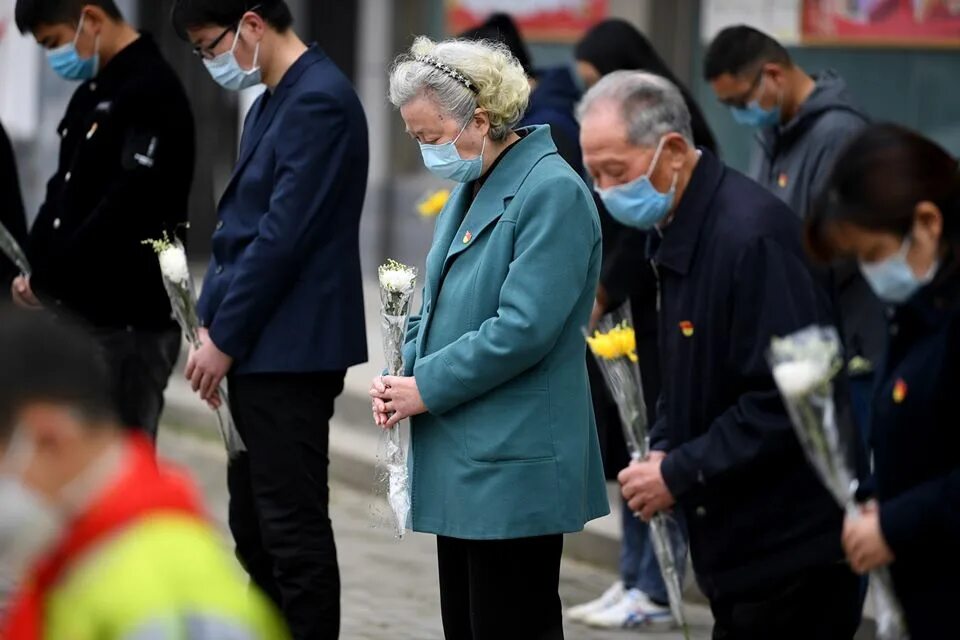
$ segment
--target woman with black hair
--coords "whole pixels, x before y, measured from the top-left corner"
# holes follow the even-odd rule
[[[812,254],[823,261],[849,256],[857,258],[863,275],[879,298],[888,304],[888,344],[874,387],[870,441],[875,466],[870,499],[864,506],[862,517],[845,521],[843,544],[850,564],[858,573],[889,565],[912,640],[941,639],[955,635],[954,605],[960,598],[960,544],[960,406],[954,397],[960,383],[960,168],[956,159],[931,141],[905,128],[888,124],[868,127],[840,154],[826,188],[806,225],[807,244]]]
[[[667,79],[680,89],[691,116],[691,122],[695,145],[708,149],[718,156],[718,146],[704,115],[688,90],[678,79],[644,35],[628,22],[618,19],[609,19],[598,24],[589,30],[576,46],[575,53],[578,74],[588,88],[594,84],[603,76],[617,70],[638,70],[656,74]]]

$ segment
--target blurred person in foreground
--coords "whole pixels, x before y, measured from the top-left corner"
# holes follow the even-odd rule
[[[728,107],[736,121],[755,130],[755,145],[749,175],[788,205],[803,220],[823,187],[841,149],[870,119],[855,102],[844,80],[832,69],[810,75],[794,61],[787,50],[773,38],[749,26],[740,25],[726,28],[717,35],[709,47],[704,59],[704,75],[720,102]],[[836,263],[830,273],[846,352],[851,400],[857,421],[866,434],[872,371],[882,353],[884,338],[883,307],[860,274],[854,262]]]
[[[51,69],[64,81],[78,83],[56,133],[60,143],[59,162],[47,185],[46,196],[30,230],[26,251],[33,270],[29,277],[17,277],[12,288],[13,299],[19,306],[77,317],[96,336],[107,358],[118,417],[127,428],[141,430],[156,438],[167,383],[180,351],[182,336],[172,317],[169,299],[163,287],[157,257],[143,241],[174,233],[188,220],[188,200],[193,177],[195,148],[193,115],[183,85],[151,36],[125,21],[115,0],[16,0],[15,18],[20,32],[31,34],[46,54]]]
[[[132,640],[142,638],[197,640],[281,640],[289,638],[273,609],[258,592],[248,590],[243,575],[223,545],[223,539],[206,518],[195,487],[184,474],[155,459],[152,444],[144,435],[125,433],[117,419],[111,398],[108,372],[97,344],[84,332],[53,318],[0,308],[0,482],[0,576],[22,585],[0,626],[3,640]]]
[[[888,565],[912,640],[936,640],[956,636],[957,622],[953,607],[960,599],[960,434],[960,408],[954,395],[960,386],[960,167],[957,160],[934,142],[900,126],[886,124],[867,127],[841,152],[821,198],[807,222],[807,243],[813,254],[826,262],[841,257],[855,257],[867,282],[888,307],[886,353],[879,363],[872,401],[869,443],[874,462],[874,477],[862,493],[868,500],[859,519],[846,518],[842,541],[852,568],[861,573]]]
[[[800,247],[800,222],[783,203],[759,185],[727,167],[710,152],[693,146],[689,115],[680,92],[668,80],[641,72],[618,72],[605,77],[589,91],[580,107],[585,162],[608,211],[640,229],[656,230],[651,254],[660,282],[659,340],[664,382],[656,421],[651,431],[652,456],[621,471],[622,492],[631,510],[647,520],[657,512],[679,508],[686,519],[696,579],[709,599],[715,619],[714,638],[852,639],[859,622],[859,580],[844,563],[839,538],[843,515],[807,463],[764,357],[773,336],[784,335],[832,317],[827,292],[816,283]]]
[[[546,125],[515,129],[526,108],[530,89],[524,70],[503,44],[457,40],[435,43],[422,36],[396,62],[390,74],[390,100],[399,109],[409,135],[418,143],[427,169],[459,183],[439,217],[427,262],[422,311],[411,319],[404,351],[406,376],[376,378],[370,387],[376,424],[393,429],[399,421],[411,417],[411,529],[437,535],[441,605],[445,636],[451,640],[516,638],[552,640],[564,637],[558,581],[564,534],[582,530],[585,523],[609,512],[586,372],[582,329],[587,325],[600,267],[600,230],[592,195],[581,179],[559,155]]]

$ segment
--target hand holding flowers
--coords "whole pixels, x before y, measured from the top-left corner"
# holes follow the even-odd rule
[[[861,507],[860,515],[856,517],[847,516],[844,521],[842,540],[843,546],[850,566],[857,573],[862,575],[874,570],[891,564],[895,558],[884,537],[880,526],[879,509],[876,501],[870,501]]]
[[[401,421],[413,416],[425,413],[427,409],[421,397],[414,377],[379,376],[372,381],[370,394],[373,399],[374,420],[377,425],[385,429],[392,429]]]

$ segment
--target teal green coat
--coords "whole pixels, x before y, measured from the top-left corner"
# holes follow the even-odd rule
[[[558,154],[547,126],[533,127],[497,165],[471,205],[472,184],[457,187],[439,217],[427,263],[422,315],[412,318],[405,348],[407,373],[414,375],[428,412],[412,419],[411,449],[412,497],[411,521],[413,530],[464,539],[505,539],[580,531],[587,521],[608,514],[609,508],[587,377],[583,333],[593,305],[601,261],[601,238],[597,212],[590,192],[580,178]]]

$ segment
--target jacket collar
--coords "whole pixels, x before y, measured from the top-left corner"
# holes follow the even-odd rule
[[[104,66],[100,69],[96,76],[82,85],[108,96],[132,77],[143,73],[143,62],[150,58],[159,58],[161,55],[155,42],[149,33],[141,32],[139,37],[121,50]]]
[[[654,255],[654,260],[659,264],[681,275],[686,275],[689,271],[702,231],[709,216],[714,196],[726,172],[726,166],[708,150],[701,148],[701,156],[679,203],[672,222],[662,231],[662,239]]]
[[[241,150],[241,155],[236,165],[231,183],[240,175],[256,149],[260,141],[272,122],[280,107],[292,92],[294,87],[308,69],[313,65],[323,60],[326,56],[316,44],[312,44],[308,49],[289,69],[271,94],[262,96],[256,105],[261,111],[249,125],[253,128],[244,137],[244,143]],[[266,105],[262,105],[263,100],[267,100]]]
[[[951,316],[960,314],[960,261],[952,250],[943,260],[941,270],[930,284],[922,289],[905,304],[897,308],[896,315],[899,319],[909,318],[920,322],[926,329],[934,329],[942,324]]]
[[[430,278],[431,291],[437,292],[443,277],[455,257],[473,246],[475,238],[500,217],[533,168],[543,157],[557,152],[551,136],[549,126],[541,125],[518,130],[522,137],[502,160],[496,165],[471,203],[472,184],[461,185],[452,196],[439,221],[435,240],[441,248],[448,248],[440,269],[433,269]]]

